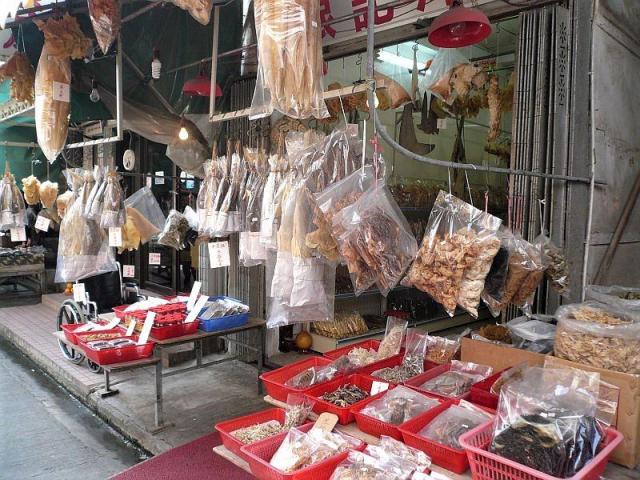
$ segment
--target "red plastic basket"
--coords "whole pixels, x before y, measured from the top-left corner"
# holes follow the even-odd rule
[[[122,305],[114,307],[112,309],[114,313],[117,318],[123,320],[125,317],[125,309],[131,305],[127,304],[124,304],[126,305]]]
[[[184,323],[163,327],[152,327],[150,335],[153,339],[162,340],[193,334],[198,331],[199,324],[199,320],[197,319],[189,323]]]
[[[218,423],[215,428],[219,433],[221,437],[223,445],[232,452],[246,460],[246,455],[240,450],[245,444],[230,434],[239,429],[274,420],[278,421],[280,424],[284,424],[286,412],[283,408],[272,408],[266,410]]]
[[[352,344],[324,353],[325,357],[335,360],[349,353],[352,349],[357,348],[372,349],[377,352],[380,345],[380,340],[366,340],[364,341]],[[382,360],[377,361],[370,364],[357,370],[358,373],[367,374],[379,369],[391,366],[399,365],[402,360],[404,349],[401,349],[400,353]]]
[[[382,420],[360,413],[367,405],[385,394],[387,392],[383,392],[380,394],[369,398],[352,408],[352,413],[359,429],[364,432],[377,437],[384,435],[391,437],[397,440],[402,440],[402,434],[399,428],[405,424],[396,425],[382,421]],[[424,395],[438,401],[442,404],[451,403],[430,395]],[[392,386],[388,391],[396,387]],[[414,419],[409,419],[406,423]]]
[[[122,347],[103,350],[95,350],[91,348],[83,341],[83,338],[96,332],[77,333],[78,344],[88,358],[95,363],[99,365],[106,365],[118,363],[128,362],[150,357],[153,353],[155,343],[150,341],[140,346],[136,345]],[[139,336],[124,336],[121,338],[127,338],[136,342]]]
[[[493,409],[497,409],[499,396],[490,392],[492,386],[500,377],[504,371],[501,371],[473,385],[471,389],[469,400],[473,403]]]
[[[559,480],[558,477],[551,476],[502,457],[487,450],[492,439],[493,427],[492,423],[488,423],[468,432],[460,437],[460,442],[467,453],[473,480]],[[608,427],[601,451],[575,475],[564,480],[599,480],[613,451],[623,441],[623,434],[612,428]]]
[[[433,463],[453,472],[460,474],[464,472],[469,468],[469,464],[466,453],[463,449],[456,449],[428,439],[418,434],[418,433],[439,415],[457,402],[446,402],[441,405],[410,420],[404,423],[400,428],[404,443],[410,446],[418,449],[428,454],[431,458]]]
[[[96,331],[74,332],[79,328],[86,324],[73,324],[69,325],[62,325],[62,328],[67,339],[68,340],[75,345],[79,345],[80,337],[89,335],[102,334],[116,334],[119,336],[121,336],[123,332],[118,328],[112,329]]]
[[[314,356],[263,374],[260,377],[263,382],[267,394],[273,398],[280,401],[286,402],[289,393],[303,393],[313,387],[298,389],[285,385],[287,381],[299,373],[311,367],[323,367],[333,362],[330,359],[318,356]]]
[[[373,397],[369,397],[348,407],[339,407],[321,398],[324,393],[332,392],[343,385],[352,384],[370,393],[373,380],[371,377],[358,374],[354,374],[346,377],[341,377],[317,386],[313,387],[304,394],[315,402],[313,410],[318,414],[326,412],[332,413],[338,416],[340,424],[345,425],[354,422],[353,408]]]
[[[289,473],[284,472],[270,465],[270,461],[284,440],[287,434],[286,432],[249,445],[243,446],[241,450],[254,476],[261,480],[328,480],[331,476],[338,464],[339,464],[348,457],[348,451],[343,452],[328,458],[322,461],[299,470]],[[302,432],[308,432],[314,425],[310,423],[299,428]],[[360,440],[355,449],[360,451],[364,450],[366,444]]]

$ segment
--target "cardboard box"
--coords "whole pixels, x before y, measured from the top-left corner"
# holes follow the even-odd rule
[[[544,355],[490,343],[463,338],[461,350],[461,360],[491,366],[496,371],[527,361],[531,366],[541,366],[545,365],[550,366],[575,368],[587,371],[600,373],[601,379],[620,388],[617,428],[624,436],[623,442],[613,453],[611,460],[616,463],[633,469],[640,461],[640,375],[633,375],[587,366],[548,355]]]

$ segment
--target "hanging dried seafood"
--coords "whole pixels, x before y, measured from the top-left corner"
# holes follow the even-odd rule
[[[8,160],[5,164],[5,171],[0,188],[0,229],[7,230],[11,228],[24,226],[26,223],[26,211],[23,196],[16,184],[15,179],[9,168]]]
[[[167,0],[180,8],[189,12],[192,17],[202,25],[208,25],[210,21],[213,2],[212,0]]]
[[[24,102],[31,105],[34,101],[34,92],[35,72],[26,54],[21,52],[15,52],[5,64],[0,67],[0,82],[6,79],[11,79],[11,98],[18,102]]]
[[[167,219],[163,231],[159,234],[158,241],[159,244],[171,247],[177,250],[181,250],[185,248],[185,240],[190,227],[188,222],[182,213],[172,209]]]
[[[49,209],[53,208],[57,198],[58,194],[58,184],[48,180],[41,183],[39,187],[39,193],[40,199],[44,208]]]
[[[490,80],[490,83],[487,95],[489,110],[489,129],[487,137],[487,141],[490,142],[496,140],[500,132],[500,125],[502,112],[499,80],[497,76],[493,75]]]
[[[40,187],[40,182],[35,176],[31,175],[31,176],[22,179],[23,190],[25,199],[27,205],[35,205],[40,203],[40,195],[39,191]]]
[[[323,96],[323,80],[322,31],[319,2],[312,0],[255,0],[255,17],[259,58],[258,75],[252,106],[253,114],[257,116],[270,115],[275,109],[293,118],[324,118],[329,115]]]
[[[107,174],[106,186],[104,191],[103,204],[100,223],[101,228],[122,227],[126,222],[126,215],[124,203],[124,193],[120,184],[120,180],[119,176],[115,170],[110,170]]]
[[[92,44],[91,40],[84,35],[76,18],[66,14],[61,18],[57,19],[52,17],[44,21],[33,21],[44,34],[45,40],[45,46],[48,54],[58,58],[83,59],[86,55]]]
[[[98,44],[105,55],[117,37],[120,30],[120,25],[121,21],[120,14],[120,5],[119,0],[88,0],[89,15]]]
[[[70,202],[73,198],[73,193],[70,189],[64,193],[60,195],[56,199],[56,207],[59,217],[64,218],[65,214]]]

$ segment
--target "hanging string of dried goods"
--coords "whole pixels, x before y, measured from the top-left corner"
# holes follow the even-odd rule
[[[323,97],[323,83],[322,31],[319,2],[310,0],[255,0],[255,19],[259,60],[257,81],[252,106],[252,115],[256,117],[270,115],[275,109],[293,118],[324,118],[329,116]]]
[[[30,61],[26,54],[22,52],[16,52],[8,59],[4,65],[0,66],[0,82],[10,78],[11,82],[11,98],[17,102],[23,102],[31,105],[34,101],[34,91],[35,73]]]
[[[70,110],[71,59],[79,59],[83,58],[91,45],[91,41],[83,34],[76,19],[66,14],[60,20],[52,17],[45,22],[35,21],[36,25],[44,32],[45,40],[36,73],[35,84],[35,110],[36,130],[38,142],[49,162],[54,162],[66,143]]]
[[[94,32],[99,46],[104,54],[106,54],[118,35],[120,30],[121,21],[120,8],[120,4],[119,0],[88,0],[88,4],[89,14]]]

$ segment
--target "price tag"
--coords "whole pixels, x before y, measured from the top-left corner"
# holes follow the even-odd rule
[[[194,281],[194,282],[189,298],[187,302],[187,311],[191,311],[194,306],[196,303],[201,287],[202,283],[198,281]]]
[[[26,232],[24,227],[16,227],[10,229],[10,234],[12,243],[13,242],[22,242],[26,241]]]
[[[146,186],[149,188],[151,188],[153,183],[153,180],[151,176],[148,176],[146,179]]]
[[[51,220],[49,218],[39,215],[36,220],[35,224],[35,228],[40,231],[47,232],[49,229]]]
[[[134,319],[133,318],[130,322],[126,332],[126,336],[132,336],[135,329],[136,324],[136,320]]]
[[[198,297],[198,300],[185,319],[184,323],[189,323],[193,322],[205,306],[209,298],[205,295]]]
[[[230,260],[229,245],[228,241],[222,241],[220,242],[214,242],[208,244],[210,264],[210,268],[215,268],[226,267],[230,265]]]
[[[142,345],[147,343],[150,333],[152,327],[155,319],[156,314],[154,312],[148,311],[143,327],[138,340],[137,345]]]
[[[109,247],[122,247],[122,231],[121,227],[109,227]]]
[[[149,265],[161,265],[161,254],[159,253],[149,253]]]
[[[346,128],[347,134],[349,134],[351,136],[359,136],[359,128],[358,124],[347,124]]]
[[[155,184],[158,185],[163,185],[165,182],[164,176],[164,172],[162,171],[158,171],[156,172],[155,173]]]
[[[338,416],[327,412],[321,414],[316,421],[312,429],[318,429],[322,430],[326,432],[331,432],[338,422]]]
[[[74,300],[75,302],[79,302],[81,303],[85,301],[86,297],[85,285],[82,283],[75,283],[73,286],[73,292]]]
[[[370,394],[372,396],[384,391],[388,390],[389,386],[389,384],[384,382],[377,381],[373,381],[372,384]]]
[[[437,128],[440,129],[447,129],[447,119],[445,118],[438,118],[437,121]]]
[[[53,96],[52,94],[54,100],[63,102],[68,103],[70,102],[70,85],[66,83],[53,81],[53,86]]]
[[[123,277],[126,278],[135,278],[135,266],[133,265],[123,265]]]

